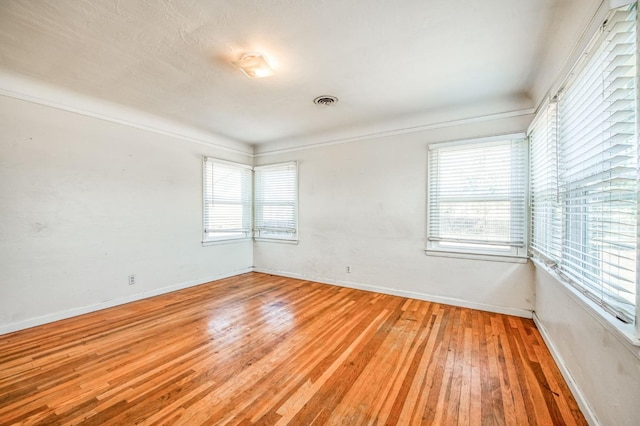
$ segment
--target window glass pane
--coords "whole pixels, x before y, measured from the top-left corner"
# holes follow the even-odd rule
[[[297,240],[297,166],[295,162],[286,163],[255,167],[255,207],[254,230],[255,236],[259,238]]]
[[[484,254],[524,254],[526,179],[526,141],[522,139],[485,142],[435,145],[429,149],[429,182],[428,249],[469,251]]]
[[[250,167],[239,164],[230,163],[207,158],[204,165],[205,172],[204,181],[204,241],[211,241],[244,238],[251,237],[251,213],[252,203],[251,196],[252,188],[251,181],[252,175]]]

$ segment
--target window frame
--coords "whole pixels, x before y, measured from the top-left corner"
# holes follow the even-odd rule
[[[589,186],[581,186],[580,173],[586,170],[584,165],[573,170],[566,168],[567,160],[577,161],[574,153],[576,145],[584,148],[585,141],[581,140],[572,142],[562,136],[561,131],[566,126],[570,129],[576,125],[574,121],[585,117],[578,115],[570,121],[566,121],[561,102],[566,91],[573,88],[573,84],[585,84],[585,81],[577,80],[585,75],[602,85],[602,94],[595,97],[588,111],[600,111],[594,107],[609,102],[607,93],[612,77],[606,75],[613,72],[608,63],[612,50],[604,45],[610,40],[607,34],[607,24],[615,26],[618,21],[614,15],[622,11],[625,6],[610,10],[607,17],[602,17],[602,23],[587,45],[584,54],[576,61],[567,77],[561,84],[555,95],[541,107],[528,131],[529,135],[549,105],[558,104],[555,124],[557,135],[555,148],[557,152],[558,181],[556,188],[558,193],[557,206],[562,209],[561,225],[562,229],[558,254],[544,249],[545,245],[551,247],[558,244],[546,242],[536,245],[543,250],[534,249],[535,243],[532,238],[531,246],[532,260],[537,267],[547,270],[579,301],[583,303],[598,320],[623,337],[622,341],[634,347],[640,346],[640,284],[638,263],[640,259],[638,255],[640,235],[640,229],[636,221],[635,248],[635,314],[632,323],[625,323],[629,316],[621,314],[607,298],[609,290],[595,290],[589,280],[582,282],[582,278],[575,278],[581,274],[590,274],[586,258],[590,255],[589,248],[602,244],[601,237],[591,239],[587,238],[587,233],[592,232],[601,223],[615,223],[606,221],[606,215],[598,219],[598,214],[590,211],[591,205],[597,202],[595,196],[589,193]],[[637,151],[638,125],[638,68],[636,63],[638,54],[637,34],[638,30],[637,9],[634,23],[636,36],[629,38],[635,42],[633,53],[637,58],[633,62],[636,66],[633,76],[635,94],[632,98],[635,103],[635,147]],[[614,197],[622,187],[611,187],[608,193],[602,192],[602,197],[622,203],[624,198]],[[636,159],[635,169],[636,185],[634,193],[638,193],[638,173],[640,166],[637,153],[631,157]],[[624,125],[615,120],[610,115],[602,123],[616,123],[602,129],[606,129]],[[575,246],[582,247],[581,258],[572,257],[572,251]],[[588,132],[590,148],[596,151],[601,148],[593,142],[592,134]],[[595,273],[603,275],[611,274],[607,267],[601,266]],[[602,289],[612,284],[600,276],[599,285]],[[593,155],[587,159],[594,162],[588,167],[595,169],[600,166]],[[594,55],[602,55],[607,58],[602,64],[595,62]],[[640,197],[635,200],[635,214],[637,219],[639,209]],[[600,70],[598,74],[590,74],[587,70],[583,76],[583,70],[592,69]],[[584,205],[581,211],[575,201],[584,199]],[[615,214],[617,207],[613,206],[613,210],[609,209],[607,214]],[[611,231],[603,228],[599,232],[605,234]],[[535,214],[535,206],[531,205],[531,215]],[[602,250],[603,257],[611,252]],[[564,151],[572,153],[568,159]],[[576,115],[576,110],[571,110],[571,116]],[[562,170],[571,170],[563,176]],[[618,114],[607,109],[608,114]],[[599,143],[603,144],[607,142],[606,138]],[[598,296],[599,291],[605,295]],[[574,216],[579,220],[573,221]],[[616,77],[623,76],[616,73]],[[599,113],[596,118],[601,119]],[[602,185],[596,181],[595,185]],[[595,68],[593,64],[599,64]],[[616,62],[616,66],[621,64]],[[579,266],[577,262],[582,262]]]
[[[247,241],[276,242],[294,244],[298,243],[299,206],[298,179],[298,161],[292,161],[255,166],[229,161],[207,156],[202,156],[202,246]],[[249,211],[248,216],[242,215],[243,223],[246,217],[249,221],[245,231],[239,231],[236,233],[246,235],[216,236],[211,236],[212,232],[207,232],[207,218],[209,206],[208,198],[213,198],[213,193],[209,196],[208,191],[213,188],[212,184],[207,180],[213,178],[213,168],[209,177],[208,167],[214,167],[216,163],[239,170],[249,170],[249,177],[247,181],[248,203],[244,204],[242,200],[244,196],[240,194],[241,202],[232,204],[248,205]],[[295,169],[294,187],[294,209],[295,231],[285,234],[270,232],[256,232],[256,169],[260,170],[272,168],[280,168],[294,165]]]
[[[203,156],[203,183],[202,192],[203,196],[202,217],[202,245],[208,245],[244,241],[250,241],[252,237],[253,225],[253,178],[252,167],[248,165],[219,159],[213,157]],[[208,182],[208,178],[213,176],[215,164],[218,164],[240,170],[249,170],[249,178],[246,183],[248,184],[247,194],[240,193],[240,200],[237,204],[243,206],[242,219],[244,229],[246,216],[244,210],[246,203],[242,200],[248,195],[249,200],[248,207],[248,226],[245,231],[239,230],[236,235],[226,235],[212,236],[213,232],[208,232],[207,227],[207,218],[209,206],[207,198],[209,197],[213,198],[213,192],[208,194],[209,189],[213,190],[213,182]],[[211,176],[208,175],[207,167],[212,167]]]
[[[451,257],[484,260],[504,262],[523,263],[527,261],[528,234],[527,230],[528,222],[527,211],[528,189],[527,144],[525,132],[516,133],[432,144],[428,148],[427,171],[427,202],[426,241],[425,254],[432,256]],[[482,144],[496,144],[500,142],[517,141],[523,144],[521,155],[523,160],[522,169],[522,203],[520,209],[522,216],[519,220],[524,228],[522,232],[522,244],[517,247],[505,245],[481,244],[464,243],[446,242],[438,240],[432,234],[432,227],[433,201],[432,193],[434,185],[432,181],[432,159],[433,151],[442,148],[460,147],[465,145],[474,146]],[[500,196],[503,201],[513,202],[512,198]]]
[[[254,241],[276,242],[298,244],[298,227],[299,223],[298,218],[299,201],[298,184],[298,165],[297,161],[285,162],[254,166],[254,189],[253,206],[254,210],[253,225],[253,233]],[[257,220],[260,215],[259,208],[257,201],[257,195],[259,191],[258,177],[258,173],[272,169],[281,169],[284,167],[293,167],[295,172],[293,183],[294,187],[293,192],[294,199],[293,204],[293,219],[295,226],[292,232],[280,232],[273,230],[258,228],[256,224]],[[274,201],[270,203],[266,202],[259,203],[263,206],[270,204],[273,205],[282,205],[282,203],[278,203]]]

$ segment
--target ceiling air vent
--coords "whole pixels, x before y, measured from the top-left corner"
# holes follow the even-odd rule
[[[324,106],[327,107],[332,105],[338,102],[338,98],[333,96],[320,96],[316,98],[315,98],[313,102],[318,105]]]

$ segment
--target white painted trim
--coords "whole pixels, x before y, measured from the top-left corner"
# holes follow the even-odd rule
[[[236,167],[251,170],[255,169],[252,165],[243,163],[225,160],[214,157],[208,156],[203,156],[204,162],[214,163],[215,164],[219,164]]]
[[[185,141],[201,144],[228,152],[249,156],[253,156],[253,147],[248,144],[213,134],[209,136],[206,131],[194,128],[177,123],[120,105],[81,95],[66,89],[59,88],[46,83],[0,71],[0,95],[81,115],[90,117],[179,139]],[[236,145],[245,149],[229,147],[219,142],[227,140],[230,145]]]
[[[290,244],[295,245],[299,244],[299,241],[296,235],[296,239],[273,238],[255,237],[253,237],[253,241],[256,242],[281,243],[284,244]],[[296,234],[297,236],[297,231]]]
[[[487,144],[495,142],[499,143],[503,143],[508,140],[525,139],[527,136],[526,132],[517,132],[515,133],[509,133],[490,136],[458,140],[445,142],[441,142],[429,144],[428,148],[429,150],[453,147],[462,146],[466,146],[476,144]]]
[[[638,0],[609,0],[609,9],[613,9],[629,5],[637,1]]]
[[[262,273],[310,281],[373,292],[415,299],[467,308],[532,319],[532,311],[521,309],[487,304],[476,302],[472,302],[460,299],[402,290],[364,284],[348,281],[316,277],[283,271],[279,271],[266,268],[260,268],[254,267],[252,271]]]
[[[241,242],[249,242],[253,241],[252,237],[243,237],[241,238],[233,238],[213,240],[204,240],[201,242],[203,247],[218,245],[225,244],[229,244]]]
[[[581,411],[590,426],[597,426],[601,425],[592,409],[588,403],[585,396],[571,374],[563,358],[557,349],[543,324],[534,311],[533,316],[534,322],[539,331],[562,375],[570,389]]]
[[[335,139],[286,148],[270,150],[266,150],[255,153],[255,151],[260,149],[258,144],[254,144],[254,153],[253,157],[260,157],[268,155],[293,152],[327,146],[335,145],[369,139],[392,136],[437,129],[466,124],[508,118],[534,114],[537,108],[528,108],[519,110],[505,112],[465,118],[418,126],[378,132],[349,137]]]
[[[252,272],[252,268],[248,267],[225,274],[220,274],[203,279],[188,281],[144,292],[94,304],[87,306],[75,308],[25,320],[18,322],[0,326],[0,335],[6,334],[25,329],[57,321],[101,310],[171,292],[234,276],[250,272]]]
[[[532,312],[527,310],[499,306],[467,301],[461,299],[430,295],[422,293],[406,291],[352,282],[307,276],[306,275],[268,269],[264,268],[248,267],[225,274],[220,274],[200,280],[192,280],[156,289],[82,307],[75,308],[0,326],[0,335],[6,334],[49,323],[144,299],[159,295],[250,272],[256,272],[292,278],[306,280],[332,285],[392,295],[474,309],[527,318],[532,318]]]
[[[442,257],[476,260],[507,263],[518,263],[523,264],[528,262],[528,256],[522,256],[497,254],[462,252],[457,252],[449,250],[428,248],[424,250],[427,256]]]

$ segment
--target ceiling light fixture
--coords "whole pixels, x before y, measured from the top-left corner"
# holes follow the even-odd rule
[[[250,78],[260,78],[267,77],[275,73],[266,58],[260,53],[251,52],[243,54],[239,60],[232,63],[242,70],[245,75]]]

